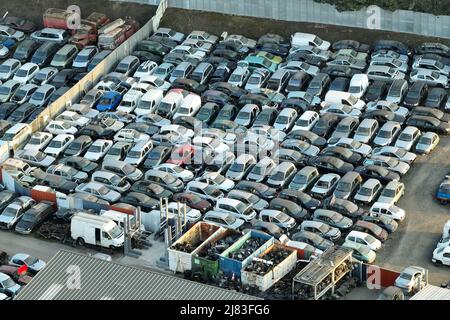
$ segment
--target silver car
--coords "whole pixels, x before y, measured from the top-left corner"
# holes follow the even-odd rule
[[[447,88],[449,87],[449,84],[448,77],[436,71],[425,69],[414,69],[410,74],[410,82],[423,81],[429,84],[430,85],[437,86],[441,86]]]
[[[405,174],[409,171],[410,167],[407,163],[403,162],[391,157],[385,156],[371,156],[370,158],[366,158],[363,163],[364,167],[365,166],[375,165],[383,167],[393,172],[395,172],[401,175]]]
[[[115,191],[110,189],[105,185],[101,183],[95,182],[87,182],[89,183],[84,183],[77,186],[75,190],[76,190],[76,192],[84,193],[93,195],[104,200],[111,202],[116,202],[120,199],[121,195],[121,194]]]

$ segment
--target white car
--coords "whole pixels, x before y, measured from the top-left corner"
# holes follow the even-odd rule
[[[183,168],[177,165],[169,163],[165,163],[158,165],[153,169],[169,173],[173,176],[180,179],[184,182],[190,181],[194,178],[194,174],[190,171]]]
[[[294,131],[297,130],[303,130],[310,131],[319,120],[319,115],[316,111],[307,110],[299,117],[294,126],[292,130]]]
[[[407,151],[410,151],[419,139],[421,135],[421,131],[417,128],[412,126],[407,126],[400,134],[396,141],[394,146],[400,148],[401,148]]]
[[[205,137],[197,135],[193,140],[193,145],[201,148],[205,148],[208,149],[216,154],[224,154],[229,151],[230,151],[230,147],[225,144],[226,143],[220,142],[220,140],[209,137]]]
[[[151,61],[145,61],[143,62],[142,62],[133,75],[133,77],[139,80],[140,79],[145,76],[151,75],[153,71],[157,66],[157,65],[155,62]]]
[[[77,128],[63,121],[56,120],[52,120],[47,126],[45,130],[55,135],[62,134],[70,134],[74,135],[78,132]]]
[[[329,104],[324,107],[320,112],[321,115],[327,113],[329,113],[337,115],[343,117],[349,116],[359,118],[362,114],[360,110],[356,108],[351,107],[347,105],[331,104]]]
[[[0,81],[5,81],[10,79],[21,66],[22,65],[19,60],[15,59],[9,59],[0,64]]]
[[[36,203],[33,199],[27,196],[22,196],[17,198],[4,209],[0,214],[0,227],[8,229],[11,229],[29,208]]]
[[[384,110],[393,112],[397,114],[406,118],[409,113],[409,109],[399,106],[398,104],[389,102],[385,100],[380,100],[378,101],[372,101],[367,103],[367,111],[378,110]]]
[[[393,219],[397,221],[402,221],[405,219],[406,215],[405,211],[402,209],[394,205],[387,203],[379,202],[375,202],[369,210],[371,215],[378,216],[385,216]]]
[[[450,266],[450,245],[446,245],[448,246],[437,248],[433,251],[432,263],[438,263],[443,265]]]
[[[15,266],[18,267],[25,265],[26,265],[28,269],[31,273],[35,274],[42,270],[46,266],[46,262],[43,261],[28,254],[24,253],[18,253],[16,254],[10,258],[9,265]]]
[[[367,157],[372,151],[372,150],[371,146],[359,142],[351,138],[348,138],[342,137],[340,138],[330,138],[328,141],[328,146],[338,146],[343,147]]]
[[[84,158],[85,158],[92,161],[97,161],[101,159],[108,151],[112,146],[114,142],[110,140],[98,139],[91,145],[84,156]]]
[[[423,81],[429,84],[430,85],[438,85],[447,88],[449,87],[449,78],[446,76],[436,71],[425,69],[414,69],[410,74],[410,82]]]
[[[15,29],[4,25],[0,25],[0,36],[3,36],[7,38],[12,39],[18,42],[25,40],[25,36],[24,32],[16,30]]]
[[[125,129],[127,128],[119,130],[114,137],[114,141],[122,141],[127,142],[136,143],[139,141],[148,141],[150,138],[150,136],[146,134],[133,129]]]
[[[24,84],[28,82],[38,73],[40,69],[38,65],[30,62],[28,62],[21,66],[16,72],[13,78],[13,80],[20,82],[20,83]]]
[[[56,120],[65,122],[72,126],[77,127],[83,127],[87,125],[91,121],[89,118],[82,116],[75,112],[71,111],[65,111],[59,115],[54,119]]]
[[[211,201],[215,203],[219,199],[223,197],[224,197],[224,193],[217,188],[213,186],[206,183],[195,181],[190,181],[186,186],[186,192],[189,192],[197,195],[203,199]]]
[[[22,104],[30,100],[34,93],[39,87],[36,85],[29,83],[21,86],[15,91],[10,100],[10,102],[13,102],[18,104]]]
[[[186,205],[186,220],[191,223],[195,223],[201,220],[202,216],[201,212]],[[183,216],[185,212],[184,211],[184,206],[183,204],[179,204],[175,202],[170,202],[168,205],[168,211],[171,213],[178,214],[181,216]]]
[[[9,101],[16,91],[20,88],[21,84],[21,83],[15,80],[8,80],[0,86],[0,103],[7,102]]]
[[[49,133],[45,132],[36,132],[34,133],[33,133],[28,143],[24,146],[24,150],[41,150],[49,144],[53,137],[53,135]]]
[[[377,201],[380,202],[391,204],[393,204],[397,203],[404,194],[405,190],[405,186],[404,183],[397,181],[393,180],[395,181],[390,181],[384,188],[381,193]]]
[[[177,143],[184,143],[190,141],[190,140],[194,135],[194,131],[190,129],[188,129],[180,125],[163,125],[158,133],[162,135],[167,134],[171,134],[177,137],[176,139]]]
[[[71,142],[75,139],[73,135],[64,134],[60,134],[55,136],[45,149],[44,152],[49,155],[53,156],[57,158],[60,154],[64,152]]]
[[[209,184],[223,191],[227,192],[233,189],[235,185],[235,184],[232,180],[225,177],[219,173],[215,172],[204,172],[200,177],[196,178],[196,182],[197,181]]]
[[[94,195],[95,196],[101,199],[105,200],[109,202],[116,202],[120,199],[121,195],[120,193],[111,189],[110,189],[105,185],[101,183],[95,182],[87,182],[89,183],[84,183],[77,186],[75,190],[77,192]]]
[[[345,241],[348,242],[354,242],[360,244],[367,245],[371,250],[376,251],[380,249],[382,245],[381,241],[380,241],[371,235],[364,232],[356,231],[352,231],[346,236]]]
[[[56,159],[53,157],[48,155],[43,152],[36,150],[20,150],[15,153],[15,158],[26,162],[31,165],[36,166],[47,167],[51,165]]]
[[[139,79],[139,83],[142,83],[149,84],[155,88],[163,90],[164,92],[168,90],[170,90],[169,89],[171,85],[170,83],[159,78],[153,75],[149,75],[147,76],[143,76]]]
[[[289,131],[290,129],[294,124],[297,118],[298,114],[298,113],[295,109],[289,108],[284,108],[278,115],[273,125],[274,128],[279,130],[285,132]]]

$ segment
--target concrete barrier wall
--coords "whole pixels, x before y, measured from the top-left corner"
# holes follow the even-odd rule
[[[430,14],[404,10],[388,11],[375,6],[370,6],[358,11],[338,12],[334,6],[309,0],[249,0],[245,1],[239,0],[169,0],[169,7],[173,7],[185,9],[218,12],[220,13],[290,21],[318,23],[391,31],[446,38],[450,39],[450,16],[437,16]],[[119,0],[144,4],[158,4],[160,0]]]

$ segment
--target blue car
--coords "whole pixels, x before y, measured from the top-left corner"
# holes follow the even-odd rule
[[[105,93],[104,93],[95,108],[99,111],[114,111],[120,103],[122,99],[122,95],[119,93],[115,91],[109,91]]]
[[[444,180],[440,185],[437,192],[436,197],[442,204],[446,204],[450,202],[450,175],[447,175]]]
[[[14,48],[15,48],[16,45],[16,41],[14,39],[8,38],[4,36],[0,36],[0,44],[1,44],[9,49]]]

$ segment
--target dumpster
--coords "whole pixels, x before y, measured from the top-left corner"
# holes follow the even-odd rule
[[[192,255],[197,252],[201,244],[217,232],[225,229],[220,227],[203,222],[199,222],[187,231],[187,232],[168,248],[169,269],[175,272],[181,272],[190,271],[192,268]]]
[[[254,230],[250,230],[228,249],[221,254],[219,262],[220,270],[226,275],[230,276],[234,275],[240,278],[242,269],[249,263],[250,263],[253,257],[260,254],[274,243],[274,238],[266,234]]]
[[[272,287],[273,285],[296,267],[297,259],[297,252],[295,249],[286,247],[275,243],[261,253],[260,255],[253,257],[252,261],[241,271],[241,278],[242,284],[256,287],[263,292]]]
[[[193,254],[192,269],[195,272],[199,272],[209,278],[215,277],[219,271],[219,264],[220,254],[221,254],[238,240],[242,235],[242,233],[231,229],[224,229],[218,232],[217,232],[201,245],[199,247],[195,254]]]

